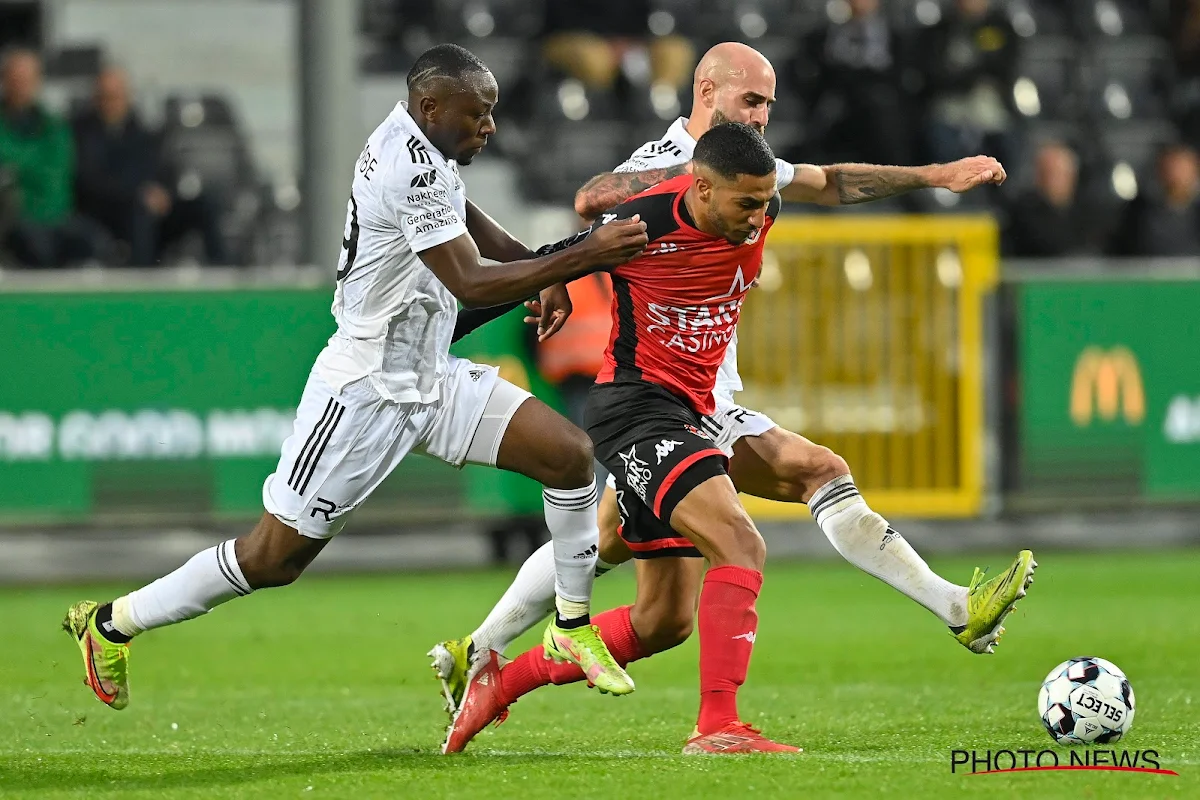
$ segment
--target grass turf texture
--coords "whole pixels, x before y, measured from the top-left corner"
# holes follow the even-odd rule
[[[233,602],[203,619],[152,633],[133,645],[132,706],[119,714],[101,706],[84,686],[77,650],[57,626],[70,600],[109,597],[120,587],[10,589],[0,592],[0,614],[8,649],[0,665],[5,711],[0,717],[0,795],[7,797],[522,797],[702,797],[749,793],[791,797],[933,797],[935,792],[982,790],[995,797],[1200,797],[1200,637],[1198,551],[1153,554],[1038,554],[1041,565],[1030,595],[1009,619],[1009,632],[995,657],[970,656],[927,612],[840,561],[770,566],[761,600],[759,639],[740,707],[746,720],[807,751],[796,757],[685,757],[678,754],[697,710],[697,641],[632,666],[639,690],[629,698],[602,697],[578,685],[545,688],[515,704],[510,721],[479,736],[463,756],[438,754],[445,716],[424,653],[436,640],[468,632],[508,582],[508,572],[305,579],[295,586]],[[1133,733],[1115,749],[1153,749],[1181,777],[1091,772],[975,776],[950,773],[952,749],[1046,749],[1054,746],[1033,713],[1039,681],[1059,661],[1086,653],[1110,658],[1130,675],[1139,703]],[[597,608],[632,601],[632,570],[624,569],[597,582]],[[972,562],[937,558],[934,569],[965,582]],[[1000,570],[1008,554],[979,560]]]

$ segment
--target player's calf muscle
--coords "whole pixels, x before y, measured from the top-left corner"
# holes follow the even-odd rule
[[[238,563],[246,580],[253,589],[276,587],[288,585],[296,580],[323,548],[327,540],[319,540],[303,536],[294,529],[269,514],[265,513],[251,533],[235,540],[235,552]]]
[[[807,502],[818,489],[837,477],[851,473],[845,460],[828,448],[814,443],[798,435],[780,428],[775,428],[760,436],[745,437],[736,443],[730,466],[730,474],[739,491],[763,498],[785,502]]]

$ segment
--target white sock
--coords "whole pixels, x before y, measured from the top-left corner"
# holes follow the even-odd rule
[[[868,508],[849,474],[834,479],[818,490],[809,501],[808,506],[816,522],[839,553],[853,565],[890,585],[925,607],[953,628],[967,623],[967,588],[949,582],[934,573],[910,545],[879,515]]]
[[[546,542],[527,558],[511,584],[480,626],[472,633],[471,638],[477,649],[491,649],[503,654],[512,641],[535,626],[555,610],[555,566],[552,542]],[[599,577],[616,567],[597,558],[594,574]]]
[[[588,615],[597,558],[599,533],[597,520],[598,498],[596,487],[594,483],[585,487],[569,490],[543,489],[545,519],[550,532],[556,578],[555,583],[556,605],[560,617],[564,620],[577,619]]]
[[[128,636],[194,618],[235,597],[249,594],[252,590],[238,565],[234,551],[234,540],[229,540],[199,553],[175,571],[113,602],[113,622],[118,631]]]

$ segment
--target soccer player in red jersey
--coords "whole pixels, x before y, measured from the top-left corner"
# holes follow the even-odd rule
[[[613,328],[603,367],[588,402],[587,425],[599,459],[615,475],[622,522],[619,532],[637,558],[638,603],[690,605],[695,597],[688,560],[706,558],[709,563],[699,603],[701,698],[699,718],[684,753],[798,752],[798,748],[775,742],[740,720],[736,693],[745,680],[757,630],[755,605],[761,586],[766,547],[727,473],[728,460],[702,427],[704,416],[714,411],[713,387],[744,298],[761,267],[764,239],[780,209],[773,155],[765,140],[749,125],[728,122],[713,128],[696,143],[692,173],[661,183],[603,215],[592,228],[636,213],[647,226],[648,245],[639,257],[613,270]],[[460,752],[479,730],[507,714],[508,706],[537,687],[586,679],[580,669],[547,662],[541,648],[533,648],[502,668],[495,652],[481,653],[444,745],[444,752]],[[628,605],[594,618],[615,659],[624,664],[673,646],[677,640],[638,637]]]

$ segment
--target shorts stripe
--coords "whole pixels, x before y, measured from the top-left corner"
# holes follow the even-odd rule
[[[319,462],[337,426],[345,411],[345,407],[337,403],[337,408],[336,412],[329,424],[319,448],[316,452],[315,457],[312,461],[311,465],[305,465],[306,475],[297,493],[303,496]]]
[[[718,438],[723,432],[723,427],[712,418],[707,416],[700,417],[701,428],[707,433],[714,438]]]
[[[716,456],[725,462],[725,454],[716,448],[709,448],[692,453],[675,465],[661,483],[655,496],[652,509],[655,516],[661,518],[660,513],[663,500],[676,480],[691,466],[702,459],[712,456]],[[669,523],[669,520],[663,521]]]
[[[648,542],[631,542],[626,540],[625,543],[631,550],[637,553],[666,549],[687,548],[694,548],[694,544],[688,539],[683,537],[675,538],[656,539]]]
[[[335,402],[332,398],[329,398],[324,411],[321,417],[311,431],[308,438],[297,457],[288,480],[288,487],[294,488],[299,471],[301,462],[312,445],[317,438],[318,432],[329,416]]]

